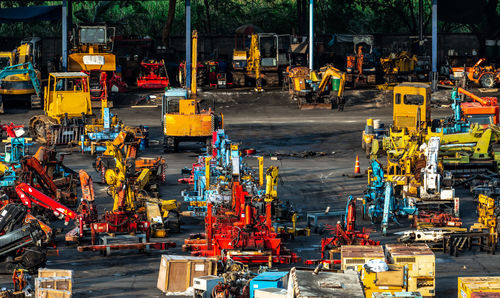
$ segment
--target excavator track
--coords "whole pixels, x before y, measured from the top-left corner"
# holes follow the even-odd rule
[[[32,138],[37,142],[45,145],[49,145],[52,138],[52,131],[51,127],[58,124],[54,119],[44,115],[38,115],[30,118],[29,128],[29,132]]]

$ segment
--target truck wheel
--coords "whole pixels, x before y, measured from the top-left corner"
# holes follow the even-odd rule
[[[175,152],[176,150],[175,138],[173,137],[165,137],[164,140],[164,152]]]
[[[493,74],[488,73],[483,75],[480,80],[481,86],[484,88],[493,88],[495,85],[495,80]]]

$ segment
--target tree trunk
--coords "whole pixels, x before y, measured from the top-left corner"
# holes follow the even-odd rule
[[[212,33],[211,23],[210,14],[209,0],[204,0],[205,10],[207,22],[207,29],[208,33]]]
[[[167,48],[169,45],[169,38],[171,31],[172,25],[175,15],[176,0],[169,0],[169,5],[167,19],[162,32],[162,39],[163,43]]]

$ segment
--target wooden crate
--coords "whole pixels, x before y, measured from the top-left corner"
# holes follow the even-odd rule
[[[71,292],[62,290],[48,289],[40,289],[36,291],[36,293],[35,297],[38,298],[71,298],[72,296]]]
[[[408,275],[409,279],[408,286],[408,291],[420,292],[422,296],[431,297],[435,295],[435,256],[434,254],[427,244],[414,244],[410,245],[402,244],[385,244],[387,258],[391,264],[403,266],[408,265]]]
[[[183,292],[193,285],[193,278],[195,277],[211,275],[216,275],[217,271],[217,264],[216,259],[199,257],[170,255],[162,255],[161,259],[157,284],[157,288],[164,292]]]
[[[341,245],[341,270],[352,269],[356,271],[360,271],[364,264],[371,260],[381,260],[385,261],[384,251],[382,246],[355,245]]]
[[[38,277],[42,278],[49,277],[67,277],[72,278],[73,272],[73,270],[56,269],[40,268],[38,271]]]
[[[72,290],[72,279],[69,277],[40,277],[35,279],[35,289],[50,289],[63,290],[71,292]]]

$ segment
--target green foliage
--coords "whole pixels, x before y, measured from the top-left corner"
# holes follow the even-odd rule
[[[315,0],[315,32],[322,34],[347,33],[405,33],[416,34],[418,30],[418,0]],[[299,32],[299,18],[297,10],[297,0],[191,0],[192,8],[192,27],[198,30],[201,35],[232,35],[236,28],[244,24],[252,24],[262,28],[265,32],[286,33]],[[161,40],[162,30],[166,22],[169,2],[165,0],[137,1],[128,0],[118,1],[93,1],[73,0],[73,20],[74,24],[91,23],[106,23],[117,28],[117,33],[126,36],[148,36]],[[27,24],[16,23],[0,25],[0,36],[8,37],[36,35],[43,37],[60,35],[60,27],[60,22],[34,22]],[[171,35],[184,35],[185,26],[184,19],[185,15],[184,0],[177,0]],[[59,5],[62,1],[0,1],[0,7],[12,7],[38,5]],[[423,0],[425,31],[430,33],[430,10],[431,0]],[[441,29],[461,32],[475,30],[475,28],[457,24],[440,24]],[[307,8],[303,13],[302,29],[307,29],[307,17],[308,13]],[[488,0],[492,2],[498,2],[498,0]]]

